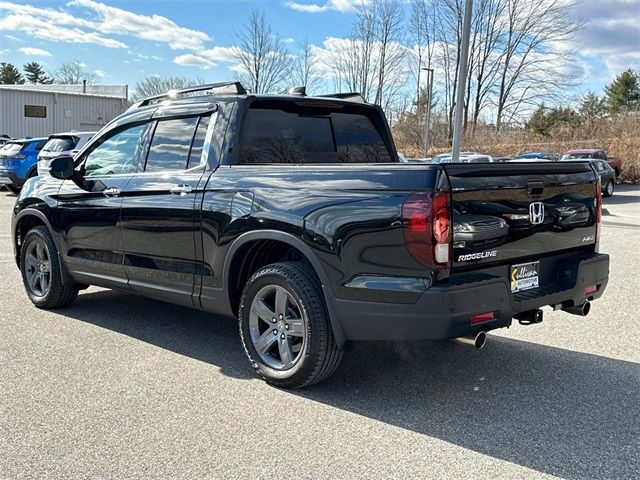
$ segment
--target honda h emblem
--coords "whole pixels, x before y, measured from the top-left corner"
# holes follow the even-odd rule
[[[530,222],[535,225],[543,223],[544,219],[544,204],[541,202],[532,202],[529,207],[529,214]]]

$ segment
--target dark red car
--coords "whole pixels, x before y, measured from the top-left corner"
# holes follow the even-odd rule
[[[564,153],[561,160],[567,160],[584,158],[605,160],[614,170],[617,178],[620,176],[621,170],[622,158],[608,156],[604,149],[573,149]]]

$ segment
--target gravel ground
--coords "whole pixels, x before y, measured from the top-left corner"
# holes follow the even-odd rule
[[[11,253],[8,218],[15,196],[0,192],[0,319],[0,478],[265,478],[529,478],[640,478],[640,331],[638,327],[640,252],[640,192],[637,187],[620,187],[607,206],[600,249],[611,254],[611,276],[608,290],[586,319],[546,309],[544,323],[529,327],[517,326],[490,335],[482,352],[449,343],[394,344],[359,344],[346,353],[342,366],[328,382],[298,393],[271,388],[254,377],[240,347],[236,324],[210,315],[124,293],[92,288],[82,293],[72,307],[55,312],[36,310],[26,298]]]

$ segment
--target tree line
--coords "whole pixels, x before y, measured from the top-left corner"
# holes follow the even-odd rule
[[[309,94],[342,91],[360,92],[367,101],[383,106],[393,124],[412,119],[417,133],[424,130],[424,110],[431,105],[433,128],[440,128],[447,138],[451,138],[457,88],[464,0],[374,0],[357,3],[349,34],[344,38],[327,38],[322,45],[311,45],[307,40],[291,45],[269,24],[263,10],[254,10],[233,36],[234,75],[253,93],[284,92],[288,87],[305,85]],[[464,131],[472,134],[480,126],[492,125],[497,132],[514,123],[522,124],[543,98],[547,106],[564,102],[577,81],[576,57],[571,40],[582,26],[568,15],[573,7],[571,1],[553,2],[546,0],[474,0],[467,78],[464,86]],[[10,64],[1,64],[0,83],[37,82],[80,83],[83,79],[92,84],[96,77],[76,62],[68,62],[52,73],[28,73],[26,64],[23,73]],[[178,76],[166,77],[152,76],[138,81],[133,90],[134,98],[154,95],[170,89],[190,86],[200,80]],[[434,90],[432,98],[427,98],[425,68],[434,70]]]
[[[451,136],[457,90],[464,0],[376,0],[357,4],[349,35],[345,38],[328,38],[321,47],[304,41],[292,46],[269,24],[263,10],[254,10],[234,36],[235,75],[249,91],[256,93],[284,92],[290,86],[306,86],[307,94],[326,93],[330,90],[358,92],[369,102],[382,106],[394,122],[411,112],[420,123],[427,104],[431,103],[434,121],[443,124],[447,137]],[[467,79],[464,86],[464,129],[474,131],[481,124],[492,123],[497,131],[514,122],[524,123],[526,114],[544,97],[548,103],[560,102],[576,82],[575,55],[570,42],[582,25],[569,17],[572,3],[543,0],[475,0],[473,11]],[[187,79],[180,77],[140,81],[133,91],[146,94],[155,94],[154,87],[173,79],[180,85]],[[425,99],[425,68],[435,71],[433,98]],[[415,127],[419,130],[425,129],[422,124]]]
[[[592,126],[599,120],[615,114],[640,110],[640,73],[629,68],[616,77],[610,84],[605,87],[603,96],[599,96],[594,92],[589,92],[581,98],[577,109],[569,106],[546,107],[544,103],[539,104],[525,124],[526,128],[534,133],[546,137],[550,136],[553,129],[557,127],[566,127],[575,128],[583,125]]]
[[[51,84],[55,83],[60,84],[81,84],[84,80],[89,84],[95,83],[97,77],[94,73],[86,71],[84,66],[80,62],[74,61],[62,63],[56,70],[51,73],[47,73],[42,65],[35,61],[31,61],[23,65],[22,70],[10,63],[6,62],[0,62],[0,84]]]

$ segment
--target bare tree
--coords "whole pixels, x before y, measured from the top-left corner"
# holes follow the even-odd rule
[[[81,84],[84,80],[88,84],[93,84],[96,80],[96,76],[94,73],[85,71],[85,65],[77,61],[68,62],[62,63],[59,67],[53,74],[54,81],[58,84]]]
[[[322,78],[320,74],[317,55],[314,53],[313,46],[306,40],[299,45],[299,50],[294,62],[291,73],[294,86],[305,86],[307,93],[311,92],[312,95],[321,86]]]
[[[378,0],[374,2],[363,2],[358,5],[351,36],[347,41],[335,41],[331,46],[329,54],[330,68],[333,74],[336,87],[361,93],[366,100],[388,108],[401,87],[406,84],[406,74],[404,66],[406,51],[403,41],[404,26],[403,22],[404,14],[403,5],[400,0]]]
[[[434,0],[412,0],[410,8],[409,29],[412,51],[413,55],[410,56],[410,70],[415,79],[416,85],[416,93],[415,102],[418,106],[420,102],[418,100],[421,94],[421,82],[422,68],[432,68],[432,64],[434,55],[436,30],[435,29],[436,5]]]
[[[184,88],[195,85],[204,84],[205,80],[198,78],[194,79],[178,76],[167,76],[163,77],[156,75],[151,75],[136,82],[132,96],[132,100],[138,100],[149,97],[162,94],[172,90]]]
[[[500,130],[501,126],[512,121],[524,107],[532,105],[542,97],[556,99],[572,81],[571,75],[561,73],[558,68],[570,66],[575,59],[573,51],[565,48],[558,49],[556,45],[566,45],[581,25],[569,20],[569,12],[573,5],[566,2],[549,2],[545,0],[506,0],[505,16],[508,20],[503,33],[504,39],[500,46],[500,70],[498,74],[499,87],[495,101],[496,113],[496,130]]]
[[[468,111],[471,109],[473,130],[475,132],[481,112],[488,106],[500,65],[499,58],[495,53],[500,41],[502,28],[504,22],[505,0],[479,0],[477,7],[474,25],[474,40],[473,57],[474,61],[470,70],[469,79],[474,82],[473,97],[471,99],[472,91],[468,93],[467,112],[466,118],[468,118]]]
[[[398,70],[405,59],[405,50],[402,44],[403,40],[403,26],[404,13],[402,3],[398,0],[379,0],[372,3],[373,14],[378,52],[377,58],[377,83],[374,103],[384,106],[384,96],[391,94],[392,87],[397,87]]]
[[[233,50],[234,56],[238,63],[238,78],[251,92],[256,93],[274,92],[281,88],[289,70],[290,56],[281,38],[266,22],[264,12],[257,10],[251,12],[247,22],[242,29],[234,34],[236,45]]]

